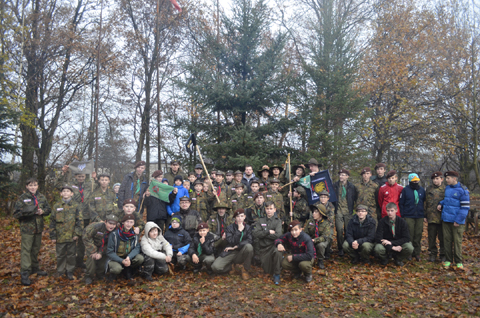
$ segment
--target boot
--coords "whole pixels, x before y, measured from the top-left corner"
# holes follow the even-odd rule
[[[435,262],[436,260],[436,255],[430,255],[428,261],[429,262]]]
[[[74,280],[73,273],[71,272],[67,272],[66,275],[67,279],[70,280]]]
[[[131,267],[126,267],[125,269],[124,267],[125,276],[127,280],[132,280],[133,278],[133,272]]]
[[[47,272],[41,270],[37,268],[33,269],[32,268],[32,273],[30,274],[37,274],[37,276],[46,276],[48,275]]]
[[[30,286],[32,282],[31,281],[29,278],[29,272],[27,271],[23,271],[25,272],[21,272],[21,283],[26,286]]]
[[[85,278],[85,285],[91,285],[93,282],[91,278],[90,277],[86,277],[88,278]]]
[[[324,262],[324,260],[322,259],[318,259],[317,264],[320,269],[325,269]]]
[[[311,272],[310,274],[305,275],[305,281],[308,283],[310,283],[313,279]]]
[[[240,270],[239,265],[235,264],[232,264],[232,268],[229,273],[230,275],[234,275],[239,272],[240,272]]]
[[[351,264],[355,264],[354,265],[359,263],[360,261],[360,257],[358,256],[356,256],[351,259]]]
[[[339,257],[343,257],[344,255],[344,250],[342,249],[338,251],[338,255]]]
[[[241,267],[241,273],[242,279],[247,280],[251,277],[250,276],[247,270],[243,267]]]
[[[117,276],[118,275],[109,273],[107,276],[107,282],[113,283],[116,280]]]

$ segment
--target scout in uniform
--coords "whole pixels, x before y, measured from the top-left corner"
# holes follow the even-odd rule
[[[246,209],[247,207],[247,195],[248,194],[244,193],[245,185],[242,183],[236,185],[235,190],[235,194],[233,194],[230,201],[231,203],[231,207],[232,211],[236,211],[238,209]]]
[[[254,196],[254,204],[250,207],[245,210],[246,218],[245,222],[246,221],[249,225],[253,226],[257,219],[261,218],[265,216],[265,198],[263,194],[259,192]]]
[[[282,222],[276,214],[276,209],[275,205],[272,201],[268,201],[265,205],[265,216],[258,219],[255,224],[253,229],[254,247],[254,252],[259,258],[261,266],[265,273],[273,276],[274,283],[278,285],[280,283],[281,263],[283,257],[283,253],[278,251],[274,243],[282,234]]]
[[[195,210],[199,212],[202,220],[208,220],[209,216],[210,216],[209,211],[207,194],[203,190],[203,182],[199,180],[196,180],[194,184],[194,191],[191,195],[191,209]]]
[[[328,220],[325,206],[318,202],[316,204],[310,206],[313,218],[308,220],[305,224],[304,228],[304,232],[310,236],[315,247],[317,260],[317,264],[320,269],[325,269],[324,263],[325,255],[327,250],[330,246],[332,239],[332,224]]]
[[[373,217],[376,220],[378,220],[376,213],[376,206],[377,208],[376,199],[376,194],[378,190],[379,186],[374,182],[370,179],[371,175],[371,169],[368,167],[364,167],[361,172],[362,181],[355,185],[357,193],[357,198],[356,205],[363,205],[367,207],[369,215]]]
[[[214,254],[215,250],[214,244],[216,239],[215,235],[209,232],[208,223],[203,222],[198,225],[197,229],[197,233],[193,236],[192,243],[189,248],[188,252],[191,258],[194,268],[194,273],[198,273],[202,267],[202,264],[206,266],[208,274],[212,274],[212,265],[215,260]]]
[[[215,255],[219,255],[227,245],[225,229],[234,222],[232,216],[226,213],[228,206],[225,204],[218,204],[215,209],[215,211],[209,218],[207,223],[209,228],[209,232],[218,236],[220,239],[215,242]]]
[[[45,196],[38,192],[38,180],[31,178],[26,181],[27,191],[19,197],[15,205],[14,217],[19,220],[21,236],[21,283],[24,285],[32,285],[28,275],[35,274],[46,277],[47,273],[39,268],[38,256],[41,246],[41,242],[44,225],[44,217],[50,214],[51,209]]]
[[[61,277],[64,273],[69,280],[74,280],[73,273],[75,268],[76,252],[76,241],[82,236],[83,228],[83,223],[82,214],[78,203],[72,199],[74,194],[73,190],[70,186],[66,185],[61,188],[61,200],[54,204],[50,219],[50,238],[56,245],[57,271],[56,277]]]
[[[100,187],[93,191],[87,201],[88,212],[87,210],[88,218],[93,222],[99,222],[105,220],[106,215],[117,213],[118,210],[116,202],[116,195],[114,191],[110,188],[108,186],[110,182],[110,176],[107,174],[100,174],[99,177],[99,181]]]
[[[99,280],[104,278],[107,259],[107,249],[109,236],[115,229],[119,218],[114,214],[106,215],[106,220],[101,222],[90,223],[83,231],[83,239],[85,246],[87,256],[85,278],[85,284],[88,285],[92,284],[95,275]]]
[[[307,199],[306,198],[306,190],[302,186],[298,186],[294,189],[293,196],[293,209],[290,213],[290,217],[293,217],[294,220],[298,220],[302,227],[304,222],[310,218],[310,211]],[[291,196],[291,193],[288,194]]]
[[[276,212],[279,218],[282,222],[282,223],[287,222],[287,217],[284,208],[284,199],[283,194],[281,194],[278,190],[280,182],[277,178],[273,178],[271,179],[270,180],[270,190],[266,195],[266,201],[270,201],[274,202],[276,208]]]
[[[442,172],[438,171],[431,174],[432,184],[426,190],[425,212],[428,225],[428,242],[429,262],[435,262],[438,253],[440,258],[441,262],[445,262],[445,257],[441,211],[438,211],[437,207],[439,202],[443,201],[445,194],[445,186],[443,182],[443,176]],[[437,247],[437,236],[439,243],[439,251]]]
[[[134,231],[136,235],[140,235],[142,231],[143,231],[145,227],[145,223],[141,214],[137,212],[136,211],[136,202],[132,199],[127,199],[123,201],[122,209],[124,210],[118,214],[118,218],[119,220],[123,219],[126,215],[131,215],[133,216],[134,224],[133,231]]]

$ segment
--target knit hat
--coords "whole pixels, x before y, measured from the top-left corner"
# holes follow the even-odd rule
[[[130,199],[125,199],[123,202],[123,206],[125,206],[127,204],[134,204],[132,205],[136,206],[136,201],[134,199],[128,198]]]
[[[155,178],[160,177],[158,176],[163,175],[163,172],[161,170],[157,170],[152,173],[152,177]]]
[[[348,175],[349,177],[350,175],[350,171],[346,169],[340,169],[338,173],[338,174],[342,174],[343,173]]]
[[[302,225],[300,224],[302,223],[297,220],[293,220],[293,221],[289,223],[288,227],[288,231],[291,231],[295,226],[300,225]]]
[[[202,229],[208,229],[208,224],[204,222],[203,222],[199,224],[197,228],[197,232],[198,231]]]
[[[431,179],[433,179],[437,177],[443,177],[443,173],[440,171],[436,171],[438,172],[434,172],[431,176]]]
[[[387,179],[396,175],[397,173],[397,171],[395,170],[391,170],[387,173],[386,177]]]
[[[166,181],[167,183],[168,181],[168,179],[166,178],[162,178],[162,183]]]
[[[410,174],[409,174],[408,178],[409,182],[411,182],[420,181],[420,180],[417,174],[413,173],[412,173]]]
[[[445,177],[450,176],[457,177],[457,178],[459,177],[459,173],[455,171],[447,171],[447,173],[446,171],[444,175]]]
[[[361,172],[361,176],[362,175],[367,172],[371,172],[371,171],[370,167],[364,167]]]
[[[177,180],[179,180],[183,182],[183,177],[180,175],[178,175],[174,177],[174,182]]]
[[[177,216],[173,216],[171,220],[171,223],[176,222],[180,223],[181,225],[181,217]]]
[[[137,164],[136,162],[134,167],[135,169],[140,166],[145,166],[146,164],[146,162],[144,161],[138,161]]]
[[[241,214],[245,214],[245,213],[244,209],[240,209],[242,208],[238,209],[234,212],[234,213],[233,217],[236,218],[236,216],[240,215]]]
[[[125,214],[122,219],[121,223],[123,223],[128,220],[134,220],[135,222],[135,215],[133,214]]]
[[[114,189],[116,186],[119,186],[120,188],[121,184],[120,183],[115,183],[113,186]]]
[[[383,163],[377,163],[374,168],[375,170],[381,167],[386,168],[386,165]]]

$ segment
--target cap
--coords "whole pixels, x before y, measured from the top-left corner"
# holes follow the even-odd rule
[[[197,232],[198,231],[202,229],[208,229],[208,224],[204,222],[203,222],[199,224],[197,228]]]
[[[350,175],[350,171],[346,169],[340,169],[338,173],[338,174],[342,174],[343,173],[348,175],[349,177]]]
[[[431,176],[431,179],[433,179],[437,177],[443,177],[443,173],[440,171],[436,171],[438,172],[434,172]]]
[[[161,170],[157,170],[153,172],[152,175],[153,178],[156,178],[164,174],[163,173]]]
[[[118,222],[118,218],[117,216],[113,214],[109,214],[108,216],[107,214],[105,218],[107,222],[110,221]]]
[[[60,190],[61,191],[65,190],[63,189],[67,189],[69,190],[73,193],[74,192],[72,187],[69,185],[66,184],[62,186]]]
[[[364,205],[358,205],[356,209],[356,211],[363,210],[367,211],[368,213],[368,207]]]
[[[397,171],[395,170],[391,170],[387,173],[386,177],[387,179],[396,175],[397,173]]]
[[[235,218],[237,216],[241,214],[245,214],[245,213],[244,209],[240,209],[242,208],[238,209],[234,212],[234,213],[233,217]]]
[[[383,163],[377,163],[374,168],[375,170],[381,167],[386,168],[386,165]]]
[[[327,213],[326,208],[323,204],[319,203],[321,204],[316,203],[318,204],[310,205],[310,209],[313,214],[314,210],[318,210],[323,216],[327,217]]]
[[[409,182],[421,181],[420,180],[420,179],[416,173],[413,173],[409,174],[408,178]]]
[[[136,206],[136,201],[134,199],[128,198],[130,199],[125,199],[123,202],[123,206],[125,206],[127,204],[134,204],[132,205]]]
[[[361,172],[360,174],[362,175],[367,172],[370,172],[371,174],[371,168],[369,167],[364,167]]]
[[[182,196],[179,200],[180,201],[189,201],[190,202],[191,201],[189,197],[185,195],[186,196]]]
[[[134,168],[138,168],[137,167],[146,165],[146,162],[144,161],[139,161],[135,163]]]
[[[202,169],[203,171],[203,166],[200,164],[196,164],[194,169]]]
[[[455,171],[447,171],[447,173],[446,171],[444,175],[445,177],[450,176],[457,177],[457,178],[459,177],[459,173]]]
[[[121,223],[123,223],[128,220],[134,220],[135,222],[135,215],[133,214],[125,214],[122,219]]]
[[[288,227],[288,231],[291,231],[295,226],[300,225],[302,224],[297,220],[293,220],[293,221],[289,223]]]

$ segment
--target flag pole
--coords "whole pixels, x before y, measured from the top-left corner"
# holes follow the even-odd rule
[[[292,189],[291,174],[291,169],[290,154],[289,152],[287,157],[288,159],[289,181],[289,192],[292,193]],[[292,196],[290,196],[290,212],[293,213],[293,209]],[[291,222],[293,221],[293,216],[291,215],[290,214]]]
[[[196,148],[198,152],[200,160],[205,171],[207,177],[209,181],[212,188],[212,192],[213,192],[216,198],[218,203],[220,203],[220,201],[214,187],[207,169],[204,163],[203,158],[200,151],[198,147],[198,145],[196,145]]]

